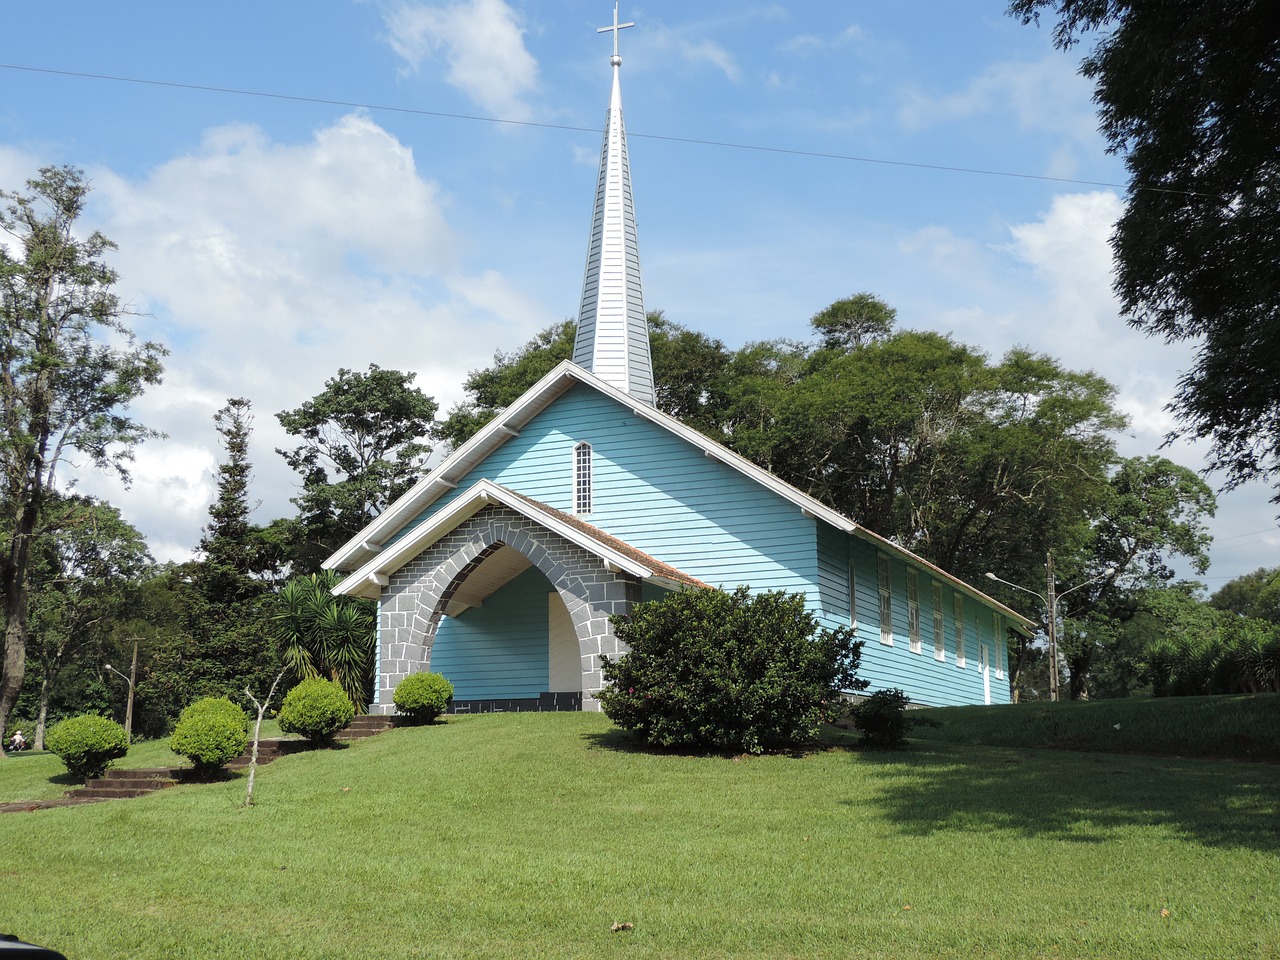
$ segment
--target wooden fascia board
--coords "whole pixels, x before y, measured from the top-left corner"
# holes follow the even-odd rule
[[[537,508],[526,500],[512,495],[502,487],[482,478],[461,497],[440,514],[431,518],[392,548],[376,556],[334,587],[332,592],[336,595],[348,595],[375,598],[378,591],[370,592],[370,588],[389,576],[461,523],[478,513],[486,506],[496,503],[506,506],[593,554],[620,572],[643,579],[656,579],[656,574],[646,566]]]

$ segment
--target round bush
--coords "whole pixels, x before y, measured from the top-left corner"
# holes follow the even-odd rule
[[[346,727],[354,717],[355,710],[351,700],[340,685],[336,682],[317,678],[304,680],[292,689],[284,699],[277,718],[282,732],[299,734],[316,744],[330,740],[340,730]]]
[[[806,609],[803,595],[770,591],[754,595],[744,586],[731,593],[718,590],[689,590],[636,606],[631,614],[612,617],[616,635],[630,650],[618,660],[600,656],[608,687],[600,693],[603,710],[614,723],[652,745],[736,753],[787,749],[816,740],[824,724],[837,718],[841,691],[861,690],[868,684],[856,677],[862,646],[850,629],[820,630],[815,618]]]
[[[393,695],[393,701],[398,711],[409,716],[418,722],[431,722],[447,709],[453,698],[453,685],[440,673],[420,672],[407,676],[397,686]]]
[[[204,698],[188,706],[182,711],[170,741],[170,749],[175,753],[188,758],[199,775],[208,776],[228,762],[243,754],[248,742],[248,718],[243,709],[226,698]]]
[[[128,751],[128,739],[122,726],[105,717],[89,714],[69,718],[54,725],[45,736],[45,747],[59,757],[73,776],[83,779],[100,777],[114,760],[124,757]]]

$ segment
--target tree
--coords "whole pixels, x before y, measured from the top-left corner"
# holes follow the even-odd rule
[[[1258,569],[1251,573],[1235,578],[1224,585],[1210,597],[1209,604],[1215,608],[1245,617],[1267,620],[1274,623],[1280,623],[1280,567]]]
[[[896,319],[896,310],[867,291],[834,302],[811,318],[810,325],[821,335],[823,349],[848,350],[864,346],[871,342],[885,338],[891,332]]]
[[[4,544],[0,556],[0,581],[5,621],[3,664],[0,668],[0,739],[4,736],[8,717],[22,686],[25,669],[32,553],[38,537],[47,530],[48,504],[62,460],[74,451],[85,462],[128,478],[127,465],[134,445],[157,434],[127,416],[128,404],[161,378],[163,348],[152,342],[138,343],[123,319],[128,313],[113,290],[118,277],[103,258],[115,246],[97,231],[82,241],[73,232],[91,189],[82,172],[66,167],[47,167],[27,183],[29,194],[1,192],[0,226],[10,237],[11,245],[0,244],[0,462]]]
[[[296,681],[319,678],[339,683],[358,711],[363,712],[367,706],[373,677],[376,640],[376,614],[368,601],[355,598],[334,596],[332,590],[342,578],[331,570],[295,577],[284,586],[273,600],[269,616],[269,631],[280,650],[285,664]]]
[[[1280,49],[1275,5],[1267,0],[1165,0],[1156,4],[1125,0],[1011,0],[1010,13],[1029,24],[1045,9],[1056,12],[1055,43],[1066,51],[1092,31],[1100,34],[1080,73],[1096,82],[1094,97],[1110,152],[1123,154],[1131,179],[1126,208],[1111,238],[1116,261],[1115,289],[1131,325],[1169,341],[1196,340],[1196,362],[1181,378],[1171,408],[1181,422],[1181,432],[1211,441],[1211,467],[1226,471],[1228,489],[1255,477],[1280,477],[1280,382],[1271,374],[1280,349],[1280,286],[1275,283],[1275,264],[1280,261]]]
[[[184,566],[174,586],[178,591],[187,643],[179,667],[185,693],[191,697],[238,697],[244,688],[264,689],[277,668],[268,645],[263,643],[263,604],[268,594],[268,580],[261,575],[265,564],[260,530],[252,523],[248,489],[252,471],[248,456],[252,427],[251,405],[245,398],[233,398],[213,416],[226,454],[218,469],[217,494],[209,509],[209,520],[199,545],[201,558]]]
[[[1062,610],[1065,625],[1059,645],[1069,673],[1071,699],[1080,699],[1090,695],[1089,680],[1096,658],[1115,649],[1121,624],[1133,617],[1140,593],[1172,583],[1176,573],[1167,563],[1174,555],[1188,559],[1199,574],[1208,569],[1210,537],[1203,520],[1213,515],[1216,504],[1211,488],[1192,471],[1162,457],[1150,456],[1122,460],[1109,480],[1098,514],[1088,520],[1090,536],[1074,556],[1062,554],[1060,569],[1065,583],[1083,583],[1111,569],[1118,572],[1072,594]]]
[[[723,404],[723,382],[732,356],[721,341],[688,329],[667,318],[661,309],[647,313],[657,408],[710,435],[719,436]],[[436,436],[453,449],[462,444],[561,362],[572,357],[576,325],[570,319],[546,328],[513,353],[496,352],[491,367],[470,372],[464,384],[469,399],[453,407],[445,420],[437,426]]]
[[[215,608],[229,608],[260,596],[265,592],[265,584],[255,575],[259,569],[257,545],[255,541],[248,493],[252,470],[248,455],[252,429],[251,402],[244,398],[232,398],[215,414],[214,421],[225,451],[225,458],[218,468],[217,496],[209,509],[209,520],[199,544],[201,559],[197,567],[196,581],[207,602]]]
[[[52,696],[60,675],[87,649],[101,652],[118,620],[129,612],[136,584],[152,561],[142,535],[122,518],[115,507],[86,497],[55,498],[49,506],[60,513],[56,532],[43,538],[30,605],[28,655],[39,667],[39,705],[35,730],[35,748],[41,750]]]
[[[415,374],[383,369],[371,364],[366,374],[343,369],[325,383],[324,391],[294,410],[281,411],[276,417],[288,433],[304,441],[292,450],[276,450],[303,479],[302,493],[292,501],[300,508],[303,539],[297,571],[317,570],[321,561],[370,522],[419,478],[432,449],[426,442],[433,429],[438,404],[412,384]]]

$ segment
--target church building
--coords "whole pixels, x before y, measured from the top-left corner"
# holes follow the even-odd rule
[[[440,672],[455,685],[455,711],[596,709],[603,681],[599,656],[624,654],[609,618],[674,590],[721,588],[800,592],[823,627],[854,626],[864,643],[860,673],[876,689],[899,687],[918,704],[948,705],[1009,702],[1006,641],[1009,631],[1028,632],[1032,623],[975,588],[877,535],[657,409],[641,283],[639,251],[621,101],[618,30],[616,6],[613,32],[612,82],[574,353],[444,460],[324,564],[347,574],[334,592],[376,600],[379,608],[377,678],[372,713],[392,713],[394,687],[409,673]]]

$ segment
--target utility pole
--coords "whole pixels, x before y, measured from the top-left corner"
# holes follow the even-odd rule
[[[989,579],[1038,598],[1046,607],[1047,631],[1050,665],[1049,670],[1050,700],[1056,702],[1060,697],[1060,687],[1058,645],[1058,605],[1061,599],[1071,593],[1103,580],[1113,578],[1119,572],[1116,567],[1110,566],[1094,577],[1065,591],[1059,592],[1056,586],[1053,555],[1051,550],[1046,557],[1047,592],[1044,596],[1037,592],[1010,582],[989,571],[984,575]]]
[[[1047,627],[1050,665],[1049,672],[1050,702],[1059,701],[1059,669],[1057,635],[1057,600],[1052,551],[1048,551],[1046,560],[1047,582],[1047,595],[1046,604],[1048,620]]]
[[[127,742],[131,743],[131,733],[139,643],[139,637],[130,638],[133,642],[132,660],[130,674],[126,677],[110,664],[105,664],[106,670],[116,674],[128,682],[128,696],[124,729],[126,733]]]
[[[126,739],[131,744],[131,732],[133,715],[135,686],[138,661],[139,638],[135,637],[133,641],[133,646],[125,724]]]

